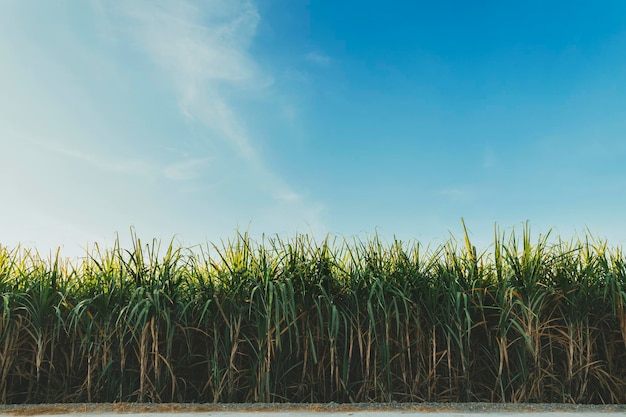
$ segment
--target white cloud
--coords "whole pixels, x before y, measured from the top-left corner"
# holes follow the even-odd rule
[[[301,199],[300,195],[290,190],[283,190],[285,191],[280,191],[276,194],[278,199],[289,202],[293,202],[297,201]]]
[[[164,170],[164,174],[166,178],[179,181],[194,179],[201,175],[201,171],[208,163],[210,159],[208,158],[188,158],[188,159],[168,165]]]
[[[248,52],[260,17],[252,2],[235,0],[101,2],[93,0],[69,9],[47,6],[39,10],[15,1],[15,13],[0,14],[0,51],[4,61],[0,67],[0,110],[0,177],[10,179],[0,184],[0,194],[12,196],[8,215],[0,219],[1,244],[19,242],[40,247],[93,241],[118,231],[123,235],[130,225],[151,237],[168,237],[179,233],[192,243],[218,239],[233,231],[234,225],[250,223],[263,233],[290,232],[303,223],[315,224],[322,231],[322,206],[265,161],[264,145],[254,129],[246,125],[252,95],[270,99],[260,105],[274,104],[278,112],[291,103],[271,103],[278,88]]]
[[[26,149],[32,155],[36,154],[43,155],[47,158],[53,160],[55,164],[66,166],[72,165],[76,167],[80,166],[87,167],[91,170],[96,169],[102,171],[106,174],[113,173],[128,174],[145,177],[156,177],[159,171],[157,163],[154,162],[147,158],[137,157],[123,157],[119,155],[107,155],[75,145],[72,147],[54,139],[36,138],[26,132],[21,132],[11,129],[3,129],[11,133],[11,135],[21,148]]]
[[[137,40],[142,50],[160,69],[172,86],[177,98],[181,115],[192,124],[197,123],[214,132],[234,149],[241,160],[231,161],[223,174],[236,165],[239,171],[248,172],[246,180],[273,200],[282,215],[282,222],[293,222],[302,217],[313,223],[321,224],[318,217],[323,210],[322,206],[304,198],[266,164],[259,149],[259,145],[246,126],[244,113],[238,105],[254,92],[266,90],[273,85],[273,79],[260,68],[247,50],[255,35],[260,16],[252,2],[244,0],[216,0],[208,2],[197,3],[185,1],[152,1],[124,3],[118,11],[131,20],[131,37]],[[165,169],[165,175],[171,179],[191,179],[206,163],[205,159],[190,159],[172,164]],[[328,65],[331,59],[319,54],[310,54],[306,57],[319,65]],[[223,163],[223,151],[217,154],[212,149],[211,154],[217,158],[217,163]],[[213,140],[211,136],[205,135],[207,141]]]
[[[439,194],[450,199],[457,201],[466,201],[470,200],[472,196],[471,192],[468,188],[460,187],[454,187],[450,188],[446,188],[439,191]]]
[[[310,62],[320,66],[326,67],[330,65],[332,59],[328,56],[314,52],[309,52],[309,53],[305,55],[305,59]]]
[[[228,95],[232,92],[228,87],[242,89],[261,89],[271,84],[271,78],[264,76],[246,50],[255,34],[259,18],[256,8],[249,1],[230,0],[203,2],[201,8],[194,3],[183,1],[122,2],[120,11],[131,20],[130,35],[139,42],[140,46],[165,74],[173,84],[181,113],[189,120],[198,120],[232,143],[245,159],[255,159],[256,155],[243,123],[228,101]]]

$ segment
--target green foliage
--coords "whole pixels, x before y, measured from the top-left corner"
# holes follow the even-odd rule
[[[529,227],[523,228],[522,236],[497,234],[490,250],[478,254],[466,232],[460,249],[454,239],[433,250],[397,241],[386,244],[376,236],[366,241],[324,240],[319,244],[304,234],[287,241],[268,237],[257,244],[245,233],[219,246],[184,249],[170,244],[162,251],[159,242],[142,243],[135,235],[132,249],[122,249],[117,242],[109,251],[96,248],[76,265],[62,260],[58,253],[46,260],[30,249],[0,247],[0,403],[145,401],[152,402],[397,402],[440,401],[626,403],[626,260],[621,252],[589,237],[569,242],[542,236],[532,245]]]

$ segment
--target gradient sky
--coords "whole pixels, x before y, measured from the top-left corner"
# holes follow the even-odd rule
[[[75,256],[94,241],[109,247],[117,234],[127,243],[132,225],[143,240],[176,238],[186,246],[232,238],[237,230],[289,237],[300,231],[322,239],[326,233],[348,237],[373,235],[438,244],[453,234],[459,239],[463,217],[477,246],[484,249],[491,243],[496,223],[505,231],[529,221],[535,238],[551,229],[566,239],[588,231],[616,246],[626,242],[626,1],[527,1],[237,0],[175,1],[2,0],[0,10],[0,244],[14,248],[20,242],[45,254],[59,245],[66,256]]]

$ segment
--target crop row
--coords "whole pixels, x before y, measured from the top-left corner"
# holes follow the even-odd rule
[[[385,244],[376,236],[366,241],[326,240],[318,243],[304,234],[288,240],[268,237],[257,243],[244,234],[219,246],[181,248],[171,244],[162,251],[158,241],[145,245],[136,237],[132,248],[124,249],[117,243],[109,250],[95,250],[79,262],[69,263],[57,256],[46,260],[30,249],[0,247],[0,403],[141,401],[146,402],[396,402],[446,401],[609,403],[626,403],[626,261],[621,251],[589,237],[568,242],[543,236],[532,244],[528,227],[521,236],[496,234],[492,247],[479,254],[466,235],[460,245],[453,239],[435,249],[395,241]]]

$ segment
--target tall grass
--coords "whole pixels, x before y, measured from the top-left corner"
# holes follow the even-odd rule
[[[140,401],[153,402],[374,402],[442,401],[626,403],[626,260],[622,252],[590,237],[569,241],[541,236],[533,243],[527,226],[520,235],[496,233],[493,247],[479,253],[466,235],[460,244],[453,239],[432,250],[417,243],[383,242],[376,236],[366,241],[327,238],[318,243],[305,234],[286,240],[268,237],[257,243],[244,234],[222,244],[189,249],[152,242],[145,244],[135,237],[133,247],[125,250],[118,243],[104,251],[97,246],[82,261],[71,264],[56,255],[45,259],[29,248],[0,248],[0,403]]]

